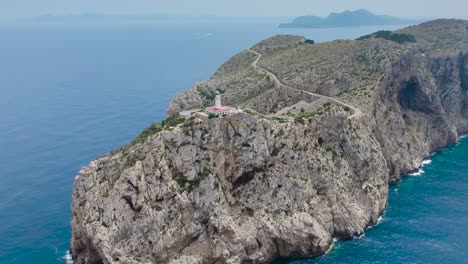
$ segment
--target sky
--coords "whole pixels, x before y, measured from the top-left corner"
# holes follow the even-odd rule
[[[24,18],[47,14],[61,15],[66,14],[75,14],[91,12],[113,15],[137,15],[165,13],[176,15],[191,15],[198,16],[207,15],[230,16],[281,16],[290,17],[302,15],[314,15],[325,16],[331,12],[364,8],[378,14],[385,14],[403,17],[424,18],[438,18],[442,17],[451,18],[468,18],[468,0],[280,0],[157,0],[0,0],[0,18],[6,19],[13,18]]]

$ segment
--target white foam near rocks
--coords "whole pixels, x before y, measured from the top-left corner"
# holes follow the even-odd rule
[[[424,174],[424,170],[420,169],[416,172],[408,174],[410,175],[408,176],[422,176],[420,175]]]
[[[462,140],[468,137],[468,135],[462,135],[464,136],[460,136],[457,140],[456,146],[457,145],[459,145],[461,141]]]
[[[432,160],[428,159],[429,160],[425,160],[422,162],[422,166],[428,165],[432,163]]]
[[[338,240],[335,238],[333,238],[332,243],[329,248],[325,253],[326,254],[330,253],[334,248],[336,243]]]
[[[422,169],[422,168],[432,163],[432,160],[428,159],[424,160],[423,160],[420,167],[418,171],[413,173],[407,174],[410,176],[420,176],[426,172]]]
[[[69,250],[67,250],[65,254],[62,258],[65,262],[67,264],[74,264],[72,256]]]
[[[380,224],[384,219],[382,216],[379,216],[378,220],[376,225]]]
[[[368,229],[370,229],[378,225],[384,220],[383,216],[379,216],[379,217],[376,224],[372,226],[369,226]]]

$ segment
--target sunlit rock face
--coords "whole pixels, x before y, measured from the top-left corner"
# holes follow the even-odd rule
[[[466,22],[458,20],[439,20],[397,31],[415,36],[419,42],[399,44],[388,40],[373,39],[312,44],[301,37],[279,36],[263,41],[252,48],[263,55],[258,65],[276,74],[287,85],[306,91],[328,95],[362,110],[363,116],[351,119],[349,109],[335,104],[328,104],[302,93],[288,91],[251,67],[257,57],[246,51],[227,61],[210,80],[201,83],[175,97],[168,110],[171,114],[209,104],[211,95],[220,90],[227,104],[250,110],[217,118],[170,118],[161,125],[153,125],[131,144],[92,162],[78,173],[75,181],[72,204],[73,216],[73,235],[71,249],[76,263],[267,263],[278,257],[305,257],[322,255],[332,246],[333,238],[349,239],[363,233],[366,227],[375,223],[387,204],[388,184],[399,180],[402,175],[417,169],[423,159],[436,150],[454,143],[459,135],[468,131],[468,71]],[[280,115],[288,115],[289,119],[276,118]]]

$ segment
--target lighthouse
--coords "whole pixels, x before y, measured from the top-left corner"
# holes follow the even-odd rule
[[[216,115],[217,116],[221,116],[231,114],[236,112],[236,109],[233,108],[228,106],[223,106],[222,103],[221,99],[221,95],[218,90],[217,92],[216,90],[216,97],[215,95],[214,105],[209,107],[206,109],[208,114]]]
[[[215,107],[220,108],[222,107],[221,100],[221,96],[219,92],[217,90],[216,94],[217,93],[215,97]]]

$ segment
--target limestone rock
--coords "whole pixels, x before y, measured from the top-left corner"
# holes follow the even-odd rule
[[[434,151],[454,143],[459,135],[468,132],[468,47],[467,22],[459,20],[440,20],[401,30],[416,37],[419,42],[402,44],[380,39],[310,44],[300,37],[278,36],[262,42],[253,48],[264,56],[259,64],[277,75],[284,83],[302,90],[331,96],[361,109],[365,115],[350,119],[349,109],[335,104],[328,105],[299,93],[289,92],[251,67],[256,58],[246,50],[225,63],[209,81],[198,84],[175,98],[167,111],[172,114],[186,108],[197,108],[208,102],[214,92],[221,90],[229,103],[257,110],[211,119],[172,119],[157,127],[146,140],[138,141],[92,162],[77,174],[73,191],[72,252],[76,264],[185,263],[267,263],[278,257],[306,257],[323,255],[331,248],[334,238],[349,239],[363,233],[366,227],[375,224],[387,205],[388,184],[399,180],[402,175],[418,168],[422,160]],[[268,117],[270,113],[291,114],[296,122]]]

